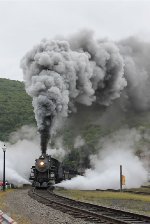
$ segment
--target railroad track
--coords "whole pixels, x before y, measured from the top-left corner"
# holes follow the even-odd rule
[[[78,201],[54,194],[52,191],[44,190],[37,190],[33,189],[29,191],[29,195],[33,198],[39,202],[58,210],[71,215],[77,218],[80,218],[85,220],[94,223],[119,224],[126,224],[124,223],[136,224],[140,223],[141,224],[150,224],[150,217],[144,215],[140,215],[111,208],[109,208],[102,206],[95,205]]]

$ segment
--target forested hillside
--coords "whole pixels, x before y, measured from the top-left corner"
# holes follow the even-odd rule
[[[1,77],[0,82],[0,140],[5,141],[7,141],[10,133],[16,130],[20,127],[25,124],[30,124],[35,122],[33,111],[31,98],[26,94],[23,82],[15,81],[7,79],[2,79]]]
[[[61,137],[64,148],[69,151],[65,158],[64,163],[70,167],[75,168],[82,166],[89,167],[89,155],[96,153],[99,149],[98,143],[101,138],[110,134],[119,129],[126,127],[131,128],[135,128],[144,132],[150,129],[150,111],[143,112],[139,112],[131,110],[130,111],[122,110],[119,105],[121,104],[116,101],[109,107],[104,107],[97,105],[92,106],[94,107],[88,107],[80,105],[77,105],[77,113],[73,113],[69,115],[64,125],[51,140],[51,146],[56,148],[56,139]],[[23,82],[16,81],[5,79],[0,79],[0,141],[7,141],[11,132],[15,131],[23,125],[27,125],[28,124],[36,126],[33,110],[32,103],[32,99],[26,94]],[[146,144],[150,145],[150,140],[145,140],[143,136],[143,141],[140,143],[139,148],[140,149]],[[79,143],[84,140],[84,145]],[[75,146],[76,138],[78,144]]]
[[[63,141],[66,146],[72,149],[74,144],[74,139],[77,135],[81,135],[85,139],[86,143],[92,147],[95,145],[99,138],[112,132],[126,125],[130,128],[134,127],[139,128],[139,127],[150,128],[150,112],[138,112],[132,111],[128,112],[120,110],[118,106],[118,102],[116,101],[109,107],[103,107],[96,105],[92,107],[88,107],[79,105],[77,107],[78,112],[70,115],[64,125],[63,129],[58,132],[58,135],[63,135]],[[0,140],[7,141],[9,136],[11,132],[16,130],[23,125],[27,124],[36,125],[33,110],[31,97],[26,94],[24,84],[25,83],[18,81],[0,78]]]

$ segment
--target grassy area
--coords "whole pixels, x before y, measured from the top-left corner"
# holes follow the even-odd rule
[[[134,193],[141,192],[145,193],[150,194],[150,187],[141,187],[139,188],[135,188],[129,189],[130,191]],[[125,189],[125,191],[126,191],[126,190]],[[127,191],[128,191],[128,190],[127,189]]]
[[[21,223],[22,224],[31,224],[26,218],[21,216],[21,215],[14,213],[10,212],[9,206],[7,204],[5,198],[6,200],[7,195],[13,191],[13,189],[9,189],[11,190],[4,191],[6,192],[0,191],[0,210],[1,210],[5,213],[7,214],[19,224]]]
[[[88,191],[70,190],[56,190],[56,193],[63,195],[67,197],[72,198],[76,200],[84,201],[89,202],[95,204],[111,207],[115,208],[124,209],[132,212],[136,212],[142,214],[150,215],[150,196],[148,195],[141,195],[129,193],[121,192],[123,193],[117,192],[113,192],[103,191],[105,192],[97,191]]]

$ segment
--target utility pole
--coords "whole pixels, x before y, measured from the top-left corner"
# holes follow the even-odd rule
[[[120,192],[122,192],[122,165],[120,165]]]
[[[3,191],[5,191],[5,157],[6,147],[4,143],[3,149],[2,147],[4,154],[3,167]]]

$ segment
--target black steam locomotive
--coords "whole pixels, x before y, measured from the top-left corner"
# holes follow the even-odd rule
[[[70,179],[78,174],[78,172],[76,171],[69,170],[65,170],[62,163],[60,163],[57,159],[53,158],[50,155],[44,154],[39,157],[39,158],[35,160],[35,166],[32,166],[29,180],[33,181],[32,182],[32,186],[38,188],[52,188],[53,185],[62,181],[62,180],[69,179]]]

